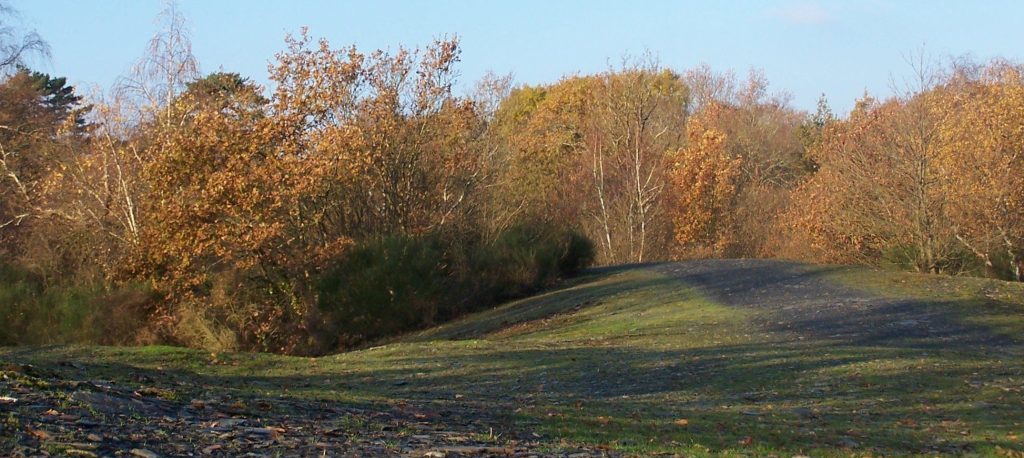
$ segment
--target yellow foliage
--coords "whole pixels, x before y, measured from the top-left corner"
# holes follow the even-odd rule
[[[737,158],[730,158],[725,149],[725,135],[716,129],[707,127],[700,117],[690,118],[687,127],[689,143],[674,155],[670,175],[675,197],[671,212],[674,225],[674,237],[682,254],[700,253],[710,256],[722,255],[732,241],[733,229],[732,211],[736,196],[741,160]]]

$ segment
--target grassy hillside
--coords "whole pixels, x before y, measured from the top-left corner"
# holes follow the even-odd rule
[[[790,456],[938,455],[1024,456],[1024,285],[987,280],[916,275],[849,267],[817,267],[774,261],[708,261],[596,270],[558,289],[365,350],[315,359],[253,354],[209,354],[176,348],[49,347],[0,349],[6,369],[0,394],[18,398],[18,389],[45,380],[57,392],[63,380],[101,380],[109,386],[124,386],[173,405],[188,406],[209,398],[234,399],[248,406],[273,398],[268,409],[227,409],[222,415],[282,426],[278,446],[287,445],[289,435],[312,434],[319,445],[338,437],[351,453],[423,455],[432,450],[455,454],[530,452],[579,456],[656,454]],[[83,442],[84,433],[73,428],[58,429],[33,417],[27,407],[0,403],[10,434],[0,448]],[[457,429],[472,447],[457,449],[427,437]],[[295,427],[300,417],[325,405],[346,412]],[[399,415],[376,421],[365,412],[414,412],[398,428],[381,426]],[[162,441],[142,436],[138,445],[120,438],[118,443],[171,453]],[[373,449],[359,449],[362,438],[380,436]],[[48,440],[24,432],[50,428]],[[214,442],[200,438],[192,440],[197,450]],[[64,410],[81,407],[72,395]],[[238,443],[222,439],[225,454]],[[316,433],[317,428],[334,428],[335,435]]]

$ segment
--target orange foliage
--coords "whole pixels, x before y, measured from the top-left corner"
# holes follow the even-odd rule
[[[673,156],[670,171],[670,180],[675,192],[675,198],[670,211],[674,225],[674,237],[681,255],[720,256],[730,244],[734,235],[732,213],[735,203],[741,160],[737,158],[731,158],[725,148],[726,139],[723,133],[706,125],[703,117],[693,117],[687,123],[688,145]]]

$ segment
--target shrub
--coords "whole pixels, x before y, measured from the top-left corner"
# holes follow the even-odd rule
[[[559,270],[561,275],[566,276],[576,275],[581,270],[592,265],[595,261],[596,257],[596,249],[594,243],[581,233],[576,231],[568,231],[566,234],[566,243],[565,248],[559,260]]]
[[[89,285],[47,285],[42,278],[16,266],[8,264],[0,264],[0,345],[25,344],[75,343],[127,344],[148,343],[153,340],[148,332],[147,311],[155,298],[145,287],[131,286],[112,291],[105,291],[102,287]]]
[[[499,301],[527,294],[549,285],[560,277],[575,273],[594,262],[594,246],[589,240],[575,232],[557,231],[547,227],[521,225],[504,232],[489,244],[467,235],[456,239],[437,236],[392,236],[359,244],[332,267],[322,274],[318,283],[318,305],[326,316],[330,345],[347,347],[421,328],[494,304]]]
[[[595,254],[594,246],[588,239],[576,232],[558,230],[542,225],[518,225],[500,234],[492,246],[484,248],[478,256],[494,271],[489,272],[494,279],[504,284],[500,289],[505,297],[513,297],[526,294],[549,285],[558,278],[572,275],[593,262]]]
[[[431,237],[391,236],[358,245],[340,262],[321,276],[318,286],[318,306],[329,315],[331,329],[335,329],[339,345],[349,345],[403,332],[433,323],[448,286],[446,259],[439,239]]]

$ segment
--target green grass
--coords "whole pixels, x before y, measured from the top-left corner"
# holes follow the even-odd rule
[[[547,446],[599,445],[630,454],[677,453],[689,456],[868,456],[964,454],[989,457],[1024,448],[1024,360],[1014,348],[930,348],[795,338],[755,326],[760,311],[716,303],[690,287],[645,267],[599,271],[555,290],[364,350],[319,358],[304,358],[257,354],[213,354],[171,347],[17,347],[0,349],[0,359],[35,364],[44,369],[69,360],[85,366],[89,377],[126,381],[142,372],[184,399],[209,389],[245,395],[323,399],[365,405],[410,402],[430,408],[476,409],[523,434],[534,434]],[[841,268],[824,273],[830,281],[887,296],[933,301],[966,322],[988,327],[992,333],[1019,337],[1024,330],[1024,289],[1019,285],[983,280],[901,274],[858,268]]]

